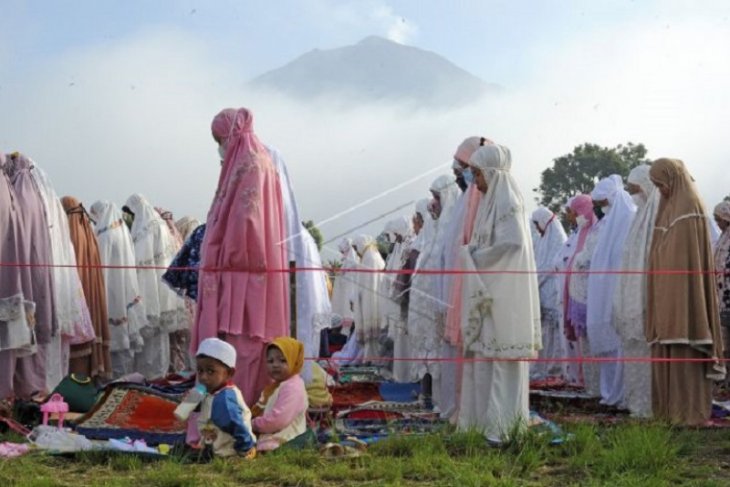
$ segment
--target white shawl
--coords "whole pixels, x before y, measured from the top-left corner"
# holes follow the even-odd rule
[[[540,274],[538,276],[540,303],[543,312],[550,312],[554,314],[554,318],[558,319],[561,301],[559,284],[560,280],[557,275],[553,273],[556,256],[560,253],[567,239],[565,232],[557,216],[551,211],[544,207],[539,207],[532,214],[532,221],[540,227],[542,235],[536,229],[537,237],[534,250],[537,270]]]
[[[55,296],[54,305],[58,328],[63,336],[73,344],[85,343],[94,339],[94,330],[78,272],[74,248],[71,241],[68,218],[47,173],[34,164],[31,175],[38,188],[47,217],[51,242],[51,256],[54,267],[52,272]]]
[[[601,271],[617,271],[621,269],[624,245],[636,211],[636,207],[630,196],[623,188],[622,178],[617,175],[612,175],[599,181],[591,194],[593,201],[608,200],[610,206],[603,208],[606,214],[597,226],[598,232],[596,245],[591,258],[590,273],[588,277],[586,326],[592,354],[599,356],[615,353],[620,347],[620,341],[615,329],[613,311],[613,299],[618,275]]]
[[[445,307],[445,298],[442,291],[443,275],[424,273],[419,271],[435,271],[443,268],[443,249],[448,241],[445,232],[454,210],[460,191],[452,175],[444,175],[437,178],[430,187],[430,191],[439,197],[441,209],[438,219],[434,220],[430,231],[426,234],[423,229],[417,238],[423,234],[424,245],[419,254],[409,293],[408,329],[414,357],[425,359],[438,358],[441,353],[444,321],[439,314]],[[428,371],[436,378],[439,373],[439,367],[432,365]],[[416,376],[422,376],[427,370],[416,370]]]
[[[470,242],[461,248],[461,258],[467,271],[489,271],[495,274],[467,274],[465,280],[462,316],[462,333],[466,349],[490,357],[513,358],[533,358],[542,347],[538,286],[532,242],[522,196],[513,177],[510,173],[511,155],[508,148],[497,145],[483,146],[472,155],[469,164],[483,172],[489,186],[480,201]]]
[[[135,255],[131,236],[122,219],[122,213],[115,204],[107,201],[97,201],[90,207],[90,214],[93,219],[101,263],[107,267],[103,269],[105,283],[111,341],[110,352],[130,350],[136,352],[141,350],[144,344],[140,332],[147,324],[146,312],[139,292],[138,277],[135,268]]]
[[[356,300],[357,274],[347,270],[338,272],[335,278],[332,297],[332,312],[342,316],[343,320],[354,320],[353,305]],[[346,237],[339,243],[339,249],[342,254],[342,269],[356,269],[359,265],[359,258],[352,246],[352,241]]]
[[[633,169],[628,176],[628,182],[639,186],[641,190],[636,214],[631,224],[624,246],[621,269],[630,273],[618,275],[614,299],[614,324],[619,335],[625,340],[636,340],[645,342],[645,321],[647,302],[647,276],[643,273],[635,273],[647,271],[648,265],[648,259],[655,222],[661,196],[658,190],[649,177],[650,165],[640,165]]]
[[[356,330],[359,341],[371,341],[379,337],[381,327],[384,325],[381,321],[380,303],[383,284],[383,274],[379,272],[358,272],[356,277],[357,289],[357,299],[355,303]],[[360,235],[354,241],[354,245],[361,257],[360,268],[366,270],[375,270],[380,271],[385,268],[385,264],[372,237],[365,235]]]
[[[152,333],[169,333],[190,328],[190,317],[184,303],[183,299],[162,281],[161,277],[176,254],[176,243],[166,224],[145,197],[139,194],[134,194],[127,199],[126,206],[135,214],[131,230],[131,235],[134,246],[139,289],[145,308],[149,328]],[[156,267],[152,269],[139,267]]]

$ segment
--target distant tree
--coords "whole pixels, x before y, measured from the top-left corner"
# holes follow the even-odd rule
[[[626,178],[631,170],[638,165],[651,162],[646,158],[647,150],[643,144],[630,143],[610,148],[588,143],[575,147],[572,153],[561,156],[553,160],[553,165],[542,172],[540,186],[533,190],[539,195],[535,198],[539,204],[548,208],[557,213],[571,196],[580,193],[590,193],[598,180],[614,173]]]
[[[730,195],[729,195],[725,197],[724,200],[725,201],[730,201]]]
[[[324,238],[320,230],[316,227],[315,223],[311,220],[304,222],[302,222],[303,226],[308,230],[310,234],[314,239],[318,249],[318,251],[321,251],[324,242]]]

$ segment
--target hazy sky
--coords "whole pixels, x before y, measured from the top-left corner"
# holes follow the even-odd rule
[[[303,218],[321,220],[426,171],[449,162],[455,147],[466,135],[485,135],[512,148],[515,174],[530,202],[541,171],[556,157],[587,141],[610,145],[630,141],[646,143],[652,157],[668,156],[684,158],[710,206],[730,191],[730,175],[727,143],[730,126],[730,2],[658,1],[384,1],[380,0],[200,1],[26,1],[0,0],[0,107],[5,115],[0,121],[0,150],[26,152],[49,172],[60,195],[73,194],[89,205],[101,197],[122,203],[132,192],[142,192],[155,204],[169,208],[179,217],[188,214],[204,217],[214,191],[219,168],[209,126],[212,117],[227,105],[252,107],[260,139],[280,149],[287,159]],[[374,34],[436,52],[474,74],[506,88],[498,98],[476,101],[469,107],[445,112],[407,111],[395,106],[368,106],[342,111],[320,100],[315,104],[259,96],[246,90],[244,82],[314,48],[335,48]],[[323,226],[326,238],[412,199],[428,196],[427,187],[445,168]]]

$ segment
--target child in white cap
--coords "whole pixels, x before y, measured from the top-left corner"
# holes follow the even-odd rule
[[[240,391],[232,382],[236,360],[236,351],[233,346],[217,338],[208,338],[201,342],[196,355],[197,381],[206,388],[207,394],[201,403],[197,424],[201,437],[201,447],[211,444],[214,456],[228,457],[238,455],[253,459],[256,454],[256,440],[251,427],[251,413]]]

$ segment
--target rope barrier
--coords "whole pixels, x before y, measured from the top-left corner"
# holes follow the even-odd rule
[[[399,270],[331,267],[290,267],[279,269],[265,269],[249,267],[189,267],[151,266],[136,265],[132,266],[93,264],[82,265],[33,263],[0,262],[0,267],[39,268],[111,269],[162,270],[204,272],[235,273],[275,273],[324,272],[337,274],[350,273],[413,275],[417,274],[426,275],[569,275],[588,275],[592,274],[607,275],[693,275],[697,274],[718,275],[730,275],[730,270],[640,270],[589,270],[581,271],[559,270],[544,271],[536,270],[477,270],[447,269],[443,270],[413,269],[403,269]]]
[[[0,262],[0,269],[12,267],[25,268],[56,268],[134,270],[165,270],[199,272],[277,274],[287,274],[301,272],[324,272],[337,274],[354,273],[406,275],[420,274],[425,275],[530,275],[586,275],[593,274],[616,275],[672,275],[683,276],[696,274],[719,275],[730,275],[730,271],[706,270],[588,270],[584,271],[554,270],[549,271],[527,270],[503,270],[499,271],[483,270],[470,271],[458,269],[432,270],[396,270],[331,267],[290,267],[283,269],[242,268],[222,267],[185,267],[151,266],[91,265],[68,265],[34,263]],[[670,358],[648,357],[580,357],[521,358],[467,357],[444,358],[440,357],[422,358],[390,357],[357,357],[357,363],[377,363],[402,362],[434,363],[518,362],[539,363],[671,363],[679,362],[686,363],[705,363],[730,362],[730,358]],[[355,361],[350,357],[308,357],[304,360],[313,361],[348,362]]]
[[[639,357],[588,357],[522,358],[487,357],[466,357],[444,358],[439,357],[427,358],[383,357],[358,357],[356,360],[358,364],[369,363],[401,362],[436,363],[469,363],[492,362],[517,362],[540,363],[652,363],[660,362],[665,363],[707,363],[730,362],[730,358],[713,358],[709,357],[703,358]],[[350,357],[304,357],[308,361],[321,361],[350,362],[355,361]]]

